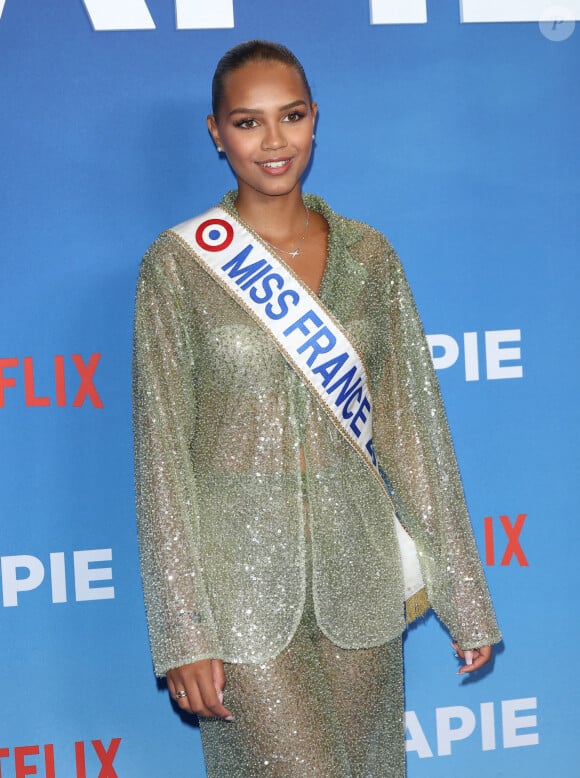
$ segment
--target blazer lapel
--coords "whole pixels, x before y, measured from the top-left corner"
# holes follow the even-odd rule
[[[316,198],[316,203],[307,202],[309,206],[319,211],[325,218],[329,225],[328,257],[327,264],[320,291],[320,299],[336,317],[340,322],[346,325],[356,304],[358,298],[366,282],[368,274],[366,269],[352,257],[349,251],[349,247],[358,242],[362,237],[360,232],[353,223],[342,218],[332,211],[320,198]]]

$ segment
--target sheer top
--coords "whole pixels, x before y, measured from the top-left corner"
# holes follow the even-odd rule
[[[214,282],[177,238],[167,231],[153,243],[142,262],[137,292],[134,349],[134,416],[137,510],[144,590],[156,674],[202,658],[255,663],[274,657],[288,644],[301,618],[305,594],[305,534],[311,543],[313,596],[318,624],[329,639],[345,649],[377,646],[397,636],[404,628],[402,576],[390,505],[379,485],[260,327]],[[500,637],[472,533],[441,398],[421,324],[399,260],[387,240],[372,227],[338,216],[319,197],[304,195],[305,205],[321,214],[329,224],[328,261],[318,296],[347,331],[367,366],[374,401],[374,450],[393,490],[399,516],[417,544],[431,605],[464,649],[497,642]],[[235,214],[234,191],[221,204]],[[308,527],[304,526],[303,497],[308,496]]]

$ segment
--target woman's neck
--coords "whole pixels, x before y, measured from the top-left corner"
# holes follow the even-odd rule
[[[249,196],[239,191],[235,204],[241,218],[261,236],[272,243],[291,241],[304,230],[306,210],[303,203],[300,188],[296,189],[286,195],[272,196],[255,193]]]

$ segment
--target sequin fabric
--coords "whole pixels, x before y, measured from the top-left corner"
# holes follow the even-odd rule
[[[280,655],[300,628],[306,601],[306,551],[303,488],[310,506],[307,530],[312,548],[312,607],[318,630],[335,646],[345,649],[367,649],[394,641],[404,628],[402,579],[390,508],[378,483],[256,323],[214,282],[170,232],[157,238],[142,262],[136,304],[134,366],[134,413],[137,507],[144,590],[156,673],[203,658],[220,658],[229,663],[264,665]],[[367,364],[374,404],[374,449],[394,491],[398,512],[417,544],[432,606],[464,649],[499,641],[500,637],[471,530],[449,433],[426,341],[401,265],[386,239],[370,227],[338,216],[319,198],[305,194],[306,206],[321,213],[330,225],[328,260],[320,292],[321,300],[344,326]],[[235,193],[229,193],[221,204],[233,212]],[[301,450],[306,470],[301,475]]]
[[[225,704],[236,718],[232,724],[219,719],[202,719],[200,723],[208,778],[405,778],[403,673],[401,636],[376,648],[352,650],[339,648],[322,634],[316,622],[309,580],[306,601],[301,621],[288,647],[272,660],[262,664],[226,664]]]

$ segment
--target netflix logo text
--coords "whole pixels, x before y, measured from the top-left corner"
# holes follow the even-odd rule
[[[86,406],[102,409],[104,404],[95,384],[95,374],[101,358],[101,353],[93,353],[87,358],[75,353],[69,357],[57,354],[49,361],[45,359],[37,361],[32,357],[0,357],[0,409],[17,402],[29,407],[43,408],[71,406],[75,408]]]
[[[500,566],[508,566],[515,563],[526,568],[529,564],[522,545],[521,536],[527,516],[525,513],[521,513],[512,521],[508,515],[502,515],[497,519],[491,516],[484,517],[485,561],[486,566],[495,566],[498,562]]]
[[[38,778],[120,778],[113,765],[121,743],[121,738],[113,738],[107,746],[102,740],[93,740],[88,743],[81,741],[75,742],[70,754],[59,754],[53,744],[27,745],[12,747],[0,747],[0,778],[26,778],[26,776],[38,776]],[[59,764],[65,757],[69,763],[67,771]],[[74,773],[70,768],[70,760],[72,756]]]

